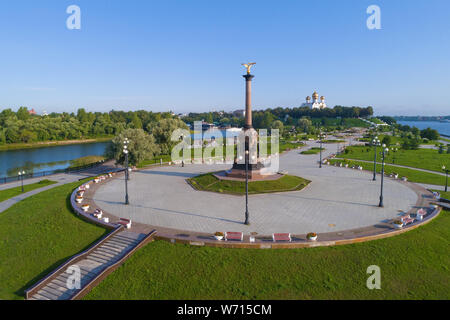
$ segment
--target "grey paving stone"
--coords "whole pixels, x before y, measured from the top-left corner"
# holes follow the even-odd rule
[[[271,194],[253,195],[249,196],[250,226],[244,225],[245,197],[197,191],[187,184],[186,179],[202,173],[228,169],[230,165],[193,165],[160,167],[133,172],[129,184],[130,205],[124,206],[120,200],[124,198],[124,182],[122,177],[106,182],[95,192],[94,199],[97,205],[115,216],[129,218],[134,222],[194,232],[241,231],[247,234],[255,232],[261,235],[269,235],[275,232],[288,232],[296,234],[311,232],[329,232],[352,229],[377,224],[385,220],[397,217],[401,211],[407,211],[416,204],[417,196],[415,192],[400,182],[386,178],[384,188],[384,208],[379,208],[380,179],[374,183],[370,172],[324,165],[320,170],[318,163],[319,155],[301,155],[297,149],[280,156],[280,170],[286,170],[290,174],[300,176],[313,181],[310,185],[302,191]],[[325,145],[324,157],[336,150],[336,145]],[[309,146],[316,146],[319,144],[308,142]]]

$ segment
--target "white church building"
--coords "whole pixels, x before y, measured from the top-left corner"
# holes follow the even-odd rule
[[[312,95],[312,100],[311,102],[311,97],[307,96],[306,98],[306,102],[301,105],[301,107],[308,107],[312,109],[322,109],[327,108],[326,102],[325,101],[325,97],[323,96],[320,97],[320,102],[319,100],[319,96],[317,92],[315,90],[314,93]]]

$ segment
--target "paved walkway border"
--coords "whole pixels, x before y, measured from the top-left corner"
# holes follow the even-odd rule
[[[215,240],[211,233],[203,233],[174,229],[165,228],[160,226],[154,226],[143,224],[133,222],[131,231],[148,234],[154,230],[159,233],[154,238],[159,240],[163,240],[174,243],[188,244],[194,246],[204,246],[232,248],[270,249],[293,248],[306,248],[311,247],[343,245],[363,242],[386,238],[401,234],[417,228],[428,223],[439,215],[442,209],[441,207],[431,204],[434,200],[432,193],[419,185],[409,182],[397,182],[406,184],[418,194],[418,199],[416,205],[408,213],[414,215],[421,208],[427,210],[427,216],[421,221],[416,221],[400,229],[395,229],[392,224],[393,219],[377,225],[362,228],[329,233],[320,233],[318,241],[308,241],[305,235],[292,235],[292,242],[273,242],[271,235],[255,235],[255,242],[250,242],[250,235],[244,235],[243,242],[235,241],[223,241]],[[81,210],[81,204],[71,201],[74,211],[82,215],[86,219],[98,224],[104,224],[104,222],[93,217],[91,213],[86,213]],[[91,186],[86,192],[85,198],[92,198],[91,196],[100,185],[107,183],[108,179],[104,181],[96,184],[89,182]],[[110,221],[118,221],[119,217],[111,214],[103,210],[103,217],[109,217]],[[93,200],[85,200],[83,204],[89,204],[92,211],[99,208]],[[118,224],[111,222],[107,225],[112,228]],[[76,189],[72,194],[71,199],[75,199]]]

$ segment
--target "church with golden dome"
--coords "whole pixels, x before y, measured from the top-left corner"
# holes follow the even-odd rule
[[[327,108],[327,107],[324,96],[321,96],[319,101],[319,95],[315,90],[314,93],[312,94],[312,101],[310,96],[308,96],[306,98],[306,102],[301,105],[301,107],[308,107],[311,109],[322,109]]]

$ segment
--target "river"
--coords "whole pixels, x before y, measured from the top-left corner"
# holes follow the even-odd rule
[[[398,121],[396,122],[402,125],[407,125],[411,127],[415,126],[416,127],[421,130],[425,129],[429,127],[436,130],[441,134],[443,135],[450,136],[450,122],[428,121]]]
[[[96,143],[89,143],[57,146],[36,148],[25,149],[5,151],[0,151],[0,177],[17,176],[18,170],[24,170],[28,173],[36,173],[53,170],[64,169],[70,166],[70,161],[81,157],[93,155],[103,155],[109,142],[98,142]]]

